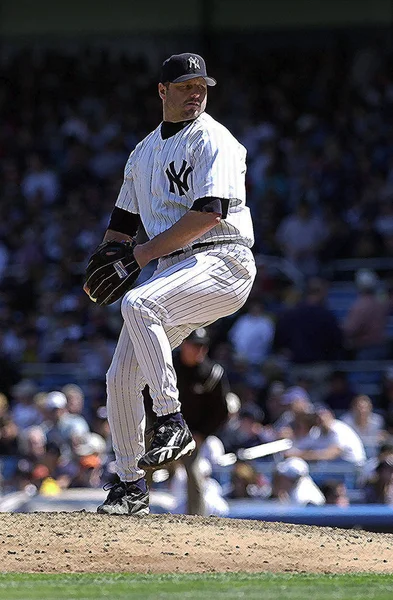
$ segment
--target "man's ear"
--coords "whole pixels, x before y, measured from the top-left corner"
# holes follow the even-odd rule
[[[158,91],[159,95],[162,100],[165,99],[166,95],[166,88],[163,84],[159,83],[158,86]]]

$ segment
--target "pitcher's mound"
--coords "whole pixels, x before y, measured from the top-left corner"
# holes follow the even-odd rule
[[[84,512],[61,513],[0,514],[0,572],[132,572],[144,573],[227,572],[255,572],[259,571],[305,573],[393,572],[393,534],[375,534],[358,531],[253,521],[168,515],[156,515],[140,518],[102,516]]]

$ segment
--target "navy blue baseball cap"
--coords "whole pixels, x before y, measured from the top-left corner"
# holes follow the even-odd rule
[[[201,327],[192,332],[186,339],[186,341],[190,342],[197,345],[209,345],[210,343],[210,338],[208,332],[205,328]]]
[[[192,53],[181,53],[183,54],[173,55],[166,60],[165,60],[162,66],[160,80],[163,83],[169,82],[173,83],[177,83],[198,77],[203,77],[209,86],[215,86],[217,82],[214,78],[208,76],[207,74],[205,61],[200,55]]]

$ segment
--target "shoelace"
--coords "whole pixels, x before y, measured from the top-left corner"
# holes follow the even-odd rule
[[[108,498],[108,499],[113,500],[123,497],[125,493],[126,489],[125,484],[122,482],[114,483],[114,484],[107,482],[103,487],[104,491],[109,491]]]
[[[153,432],[153,437],[150,448],[151,449],[165,445],[166,441],[164,436],[167,426],[173,427],[176,423],[170,423],[166,425],[161,424],[157,422],[150,427],[146,431],[146,436]],[[162,427],[164,428],[162,432],[158,431]]]

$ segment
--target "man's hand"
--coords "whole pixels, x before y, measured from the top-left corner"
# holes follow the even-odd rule
[[[120,242],[112,240],[102,242],[95,250],[90,258],[86,271],[84,287],[84,291],[88,294],[91,300],[102,306],[111,304],[119,299],[133,286],[139,275],[141,270],[135,258],[133,250],[135,246],[130,242]]]

